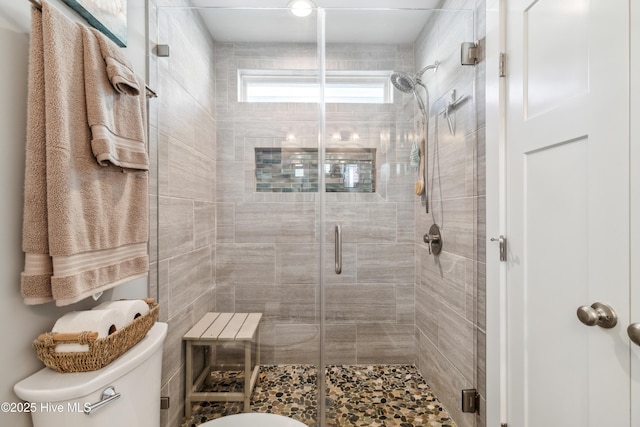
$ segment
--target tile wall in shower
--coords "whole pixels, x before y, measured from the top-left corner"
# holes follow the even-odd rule
[[[484,36],[484,1],[478,1],[475,15],[469,11],[456,11],[462,2],[449,0],[441,5],[453,11],[440,13],[438,19],[422,33],[415,46],[417,70],[437,60],[441,62],[435,75],[424,75],[431,93],[430,146],[429,167],[432,178],[431,213],[425,214],[423,205],[416,205],[416,258],[417,262],[416,283],[416,327],[418,367],[459,426],[470,427],[485,426],[484,408],[477,414],[462,413],[460,409],[460,393],[463,388],[478,388],[483,406],[485,393],[485,290],[484,147],[484,82],[485,64],[483,60],[476,66],[460,66],[460,42],[482,40]],[[444,238],[443,251],[437,258],[430,255],[426,244],[421,243],[421,237],[434,222],[440,225]],[[455,109],[450,109],[451,129],[444,110],[453,97],[461,100]]]
[[[409,166],[409,155],[413,138],[413,126],[409,120],[412,104],[403,97],[396,97],[391,105],[327,104],[325,137],[328,152],[375,152],[375,186],[371,192],[331,192],[326,194],[326,235],[319,236],[317,192],[257,192],[256,149],[288,150],[293,151],[318,150],[318,104],[288,103],[245,103],[237,101],[238,69],[293,70],[317,70],[317,50],[314,44],[215,43],[217,134],[217,158],[216,301],[218,310],[263,311],[263,359],[265,363],[316,363],[318,356],[319,241],[327,241],[324,270],[326,281],[326,353],[329,363],[411,363],[414,359],[414,229],[413,192],[417,171]],[[413,68],[413,50],[411,45],[330,45],[326,48],[327,67],[331,70],[388,70]],[[333,263],[333,224],[341,224],[343,232],[343,273],[336,276]]]
[[[163,59],[149,54],[149,85],[157,89],[159,97],[149,101],[149,150],[151,155],[150,186],[151,201],[150,223],[158,226],[151,228],[150,245],[150,294],[158,297],[161,309],[159,320],[170,324],[164,346],[161,389],[161,395],[170,397],[170,409],[161,411],[161,427],[177,426],[184,413],[184,356],[182,336],[203,314],[215,306],[215,280],[213,267],[215,258],[215,139],[216,133],[213,43],[204,24],[196,10],[174,8],[158,10],[156,6],[190,6],[187,0],[150,0],[149,32],[151,45],[168,44],[171,49],[171,56]]]

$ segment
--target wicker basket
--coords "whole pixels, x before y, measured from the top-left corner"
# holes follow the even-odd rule
[[[115,333],[103,338],[97,338],[98,332],[85,331],[78,333],[61,333],[49,332],[42,334],[33,342],[33,346],[39,358],[48,367],[60,372],[84,372],[97,370],[107,365],[132,347],[145,337],[158,318],[159,306],[154,299],[145,299],[150,309],[147,313],[137,318]],[[70,343],[88,344],[89,351],[83,352],[55,352],[56,344],[72,344]]]

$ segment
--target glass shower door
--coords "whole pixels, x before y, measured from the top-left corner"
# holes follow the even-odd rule
[[[480,134],[475,105],[475,68],[460,66],[460,43],[475,39],[472,10],[317,8],[305,17],[295,17],[286,8],[202,7],[194,7],[158,7],[155,43],[170,45],[170,57],[151,57],[155,74],[150,82],[160,94],[151,118],[152,152],[157,160],[157,177],[150,186],[158,223],[157,256],[153,259],[162,319],[171,325],[163,363],[163,394],[172,398],[165,425],[177,425],[182,416],[181,393],[185,364],[181,337],[205,312],[261,312],[261,373],[252,398],[252,410],[292,417],[310,426],[367,425],[398,418],[422,426],[436,417],[445,426],[450,415],[463,426],[476,425],[476,415],[459,412],[461,388],[477,388],[482,395],[482,356],[484,319],[481,310],[483,257],[476,243],[479,232],[477,209],[483,202],[478,163]],[[215,370],[208,387],[233,387],[242,374],[236,368],[244,357],[242,349],[230,344],[199,355],[199,369],[209,357]],[[218,402],[193,406],[194,424],[242,411],[236,402]],[[422,239],[433,223],[440,225],[444,238],[440,255],[432,255]],[[415,194],[419,169],[421,136],[428,137],[424,145],[425,187],[430,202],[427,213],[425,194]],[[389,78],[393,72],[405,72],[415,83],[416,94],[397,91]],[[417,84],[418,71],[437,63],[438,67],[424,72]],[[430,413],[423,412],[417,401],[431,405]],[[418,97],[429,114],[422,114]]]
[[[157,142],[158,176],[156,194],[159,229],[157,265],[158,297],[163,308],[162,320],[168,321],[172,332],[166,341],[162,385],[171,398],[167,425],[176,425],[180,419],[185,363],[181,337],[205,312],[263,313],[260,328],[260,378],[253,392],[252,411],[278,413],[314,426],[318,419],[318,367],[320,363],[320,289],[321,199],[319,191],[319,100],[320,82],[316,11],[305,17],[296,17],[283,8],[159,7],[157,43],[170,45],[170,57],[156,57],[158,97]],[[244,349],[230,342],[207,353],[194,356],[198,370],[206,357],[212,361],[213,374],[206,383],[207,391],[236,391],[243,383],[239,367],[244,361]],[[242,412],[242,402],[195,402],[186,425]]]
[[[476,425],[476,415],[460,412],[460,390],[479,388],[478,345],[482,325],[477,312],[478,291],[477,206],[481,197],[477,177],[478,134],[475,104],[475,68],[460,66],[460,43],[474,39],[473,11],[452,10],[340,8],[326,10],[325,36],[325,111],[323,136],[325,143],[325,263],[323,283],[323,360],[325,364],[327,391],[325,425],[374,425],[402,420],[409,425],[451,424],[451,417],[462,425]],[[436,256],[423,239],[433,224],[439,224],[443,234],[442,251]],[[395,88],[390,75],[405,76],[403,92]],[[336,271],[334,257],[340,255],[341,272]],[[424,191],[417,193],[418,183],[424,177]]]

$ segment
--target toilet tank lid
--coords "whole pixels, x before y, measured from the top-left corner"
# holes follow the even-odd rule
[[[14,391],[18,397],[30,402],[55,402],[76,399],[97,391],[102,387],[108,386],[116,380],[143,363],[157,350],[162,347],[168,328],[166,323],[156,322],[147,335],[136,345],[108,365],[96,371],[73,373],[60,373],[49,368],[45,368],[22,380],[14,386]]]

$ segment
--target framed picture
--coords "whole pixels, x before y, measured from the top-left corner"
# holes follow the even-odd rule
[[[79,14],[92,26],[102,32],[116,43],[119,47],[126,47],[127,37],[127,0],[62,0]]]

